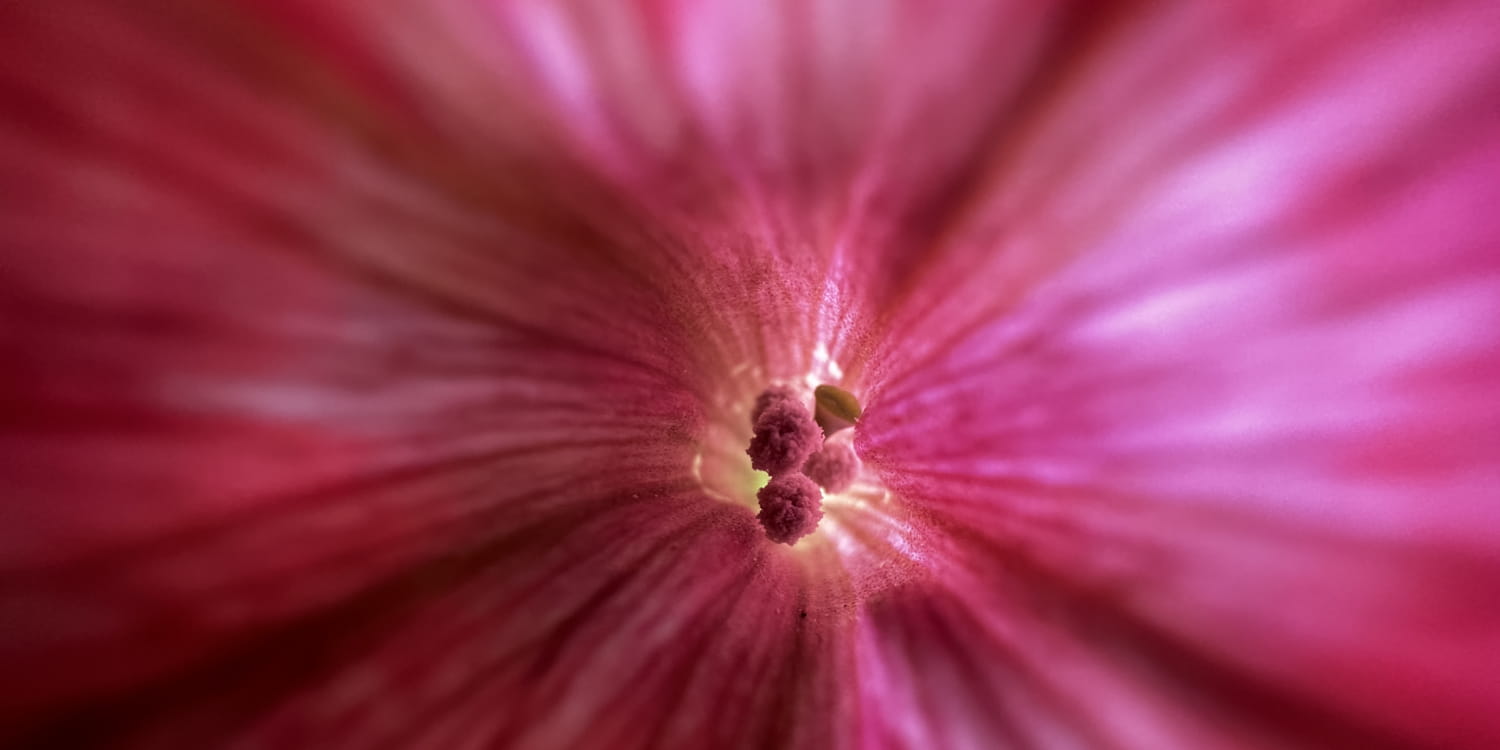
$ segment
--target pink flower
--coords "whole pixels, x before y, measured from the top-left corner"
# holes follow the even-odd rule
[[[0,746],[163,748],[1434,748],[1500,748],[1500,52],[1494,3],[1192,2],[1143,4],[928,2],[63,0],[0,3]],[[823,496],[817,527],[791,546],[774,542],[756,520],[759,476],[746,455],[755,396],[771,385],[843,387],[864,409],[849,436],[863,466],[849,491]]]

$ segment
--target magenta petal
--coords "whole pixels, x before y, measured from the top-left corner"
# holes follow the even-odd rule
[[[1040,649],[1058,649],[1042,668],[1095,675],[1060,687],[1085,705],[1053,708],[1060,726],[1096,713],[1114,731],[1140,731],[1141,747],[1488,747],[1500,742],[1492,677],[1500,661],[1500,610],[1488,605],[1500,592],[1500,507],[1493,502],[1500,473],[1499,328],[1479,321],[1500,319],[1500,223],[1488,206],[1500,198],[1500,133],[1488,98],[1500,61],[1473,7],[1459,4],[1429,15],[1310,26],[1295,36],[1214,39],[1201,24],[1153,29],[1154,46],[1100,51],[1098,81],[1052,111],[1054,128],[1040,130],[920,280],[932,304],[903,308],[870,377],[858,436],[861,455],[908,505],[955,534],[955,561],[971,583],[944,577],[973,620],[1004,611],[987,594],[1001,579],[1031,611],[992,624],[1006,640],[963,636],[968,659],[975,643],[994,643],[989,662],[1018,666]],[[1081,115],[1153,63],[1162,77],[1142,100],[1118,100],[1107,123]],[[1200,45],[1254,49],[1236,71],[1183,67],[1183,53]],[[917,612],[867,636],[876,657],[910,632]],[[1162,119],[1159,100],[1196,104]],[[1194,709],[1151,706],[1151,692]],[[1128,144],[1089,131],[1108,125]],[[922,655],[917,664],[956,658]]]
[[[431,153],[414,165],[396,132],[366,134],[385,146],[360,145],[343,92],[309,89],[303,68],[279,65],[284,46],[242,48],[216,23],[236,16],[167,3],[149,10],[80,3],[53,11],[0,10],[8,75],[0,93],[6,126],[0,183],[6,196],[0,351],[5,361],[0,568],[0,734],[15,725],[110,735],[116,723],[204,722],[214,738],[245,716],[196,717],[175,699],[248,674],[258,702],[288,689],[356,622],[393,615],[417,589],[438,585],[451,558],[626,497],[685,482],[700,406],[667,364],[679,350],[660,314],[629,310],[636,299],[651,299],[610,261],[576,265],[566,284],[535,261],[571,246],[573,228],[513,208],[465,204],[456,155]],[[620,309],[581,310],[578,301],[603,288]],[[66,712],[115,717],[90,730]],[[525,231],[496,220],[492,211],[533,222]],[[481,288],[528,291],[527,297],[477,292]]]

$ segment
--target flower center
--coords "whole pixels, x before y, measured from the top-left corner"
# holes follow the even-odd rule
[[[770,474],[773,479],[756,494],[760,509],[757,518],[772,541],[790,545],[814,531],[822,517],[823,490],[836,493],[848,488],[858,472],[859,464],[851,445],[846,440],[827,440],[833,433],[853,425],[859,414],[859,405],[852,395],[830,386],[820,386],[815,393],[816,418],[795,389],[784,386],[772,386],[758,395],[751,413],[753,434],[747,451],[753,468]]]

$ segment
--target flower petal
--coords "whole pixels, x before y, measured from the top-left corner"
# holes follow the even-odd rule
[[[1031,668],[1013,680],[973,676],[1028,707],[1047,683],[1091,701],[1066,707],[1018,741],[1046,744],[1047,733],[1098,723],[1133,746],[1488,747],[1500,741],[1491,676],[1500,664],[1500,615],[1488,603],[1500,592],[1496,506],[1500,332],[1479,322],[1500,318],[1500,224],[1486,207],[1500,197],[1500,129],[1484,91],[1494,90],[1500,65],[1479,5],[1458,3],[1428,10],[1336,17],[1298,27],[1199,5],[1168,8],[1135,21],[1094,57],[1074,88],[1034,112],[1036,126],[924,265],[871,373],[858,447],[904,504],[953,536],[952,601],[872,619],[863,663],[893,649],[912,663],[959,662],[904,643],[919,616],[966,634],[964,660],[983,642],[988,663]],[[995,581],[1010,578],[1003,590],[1028,607],[998,622]],[[1047,666],[1090,676],[1080,682],[1038,673],[1037,650],[1058,655]],[[1156,701],[1150,691],[1193,705],[1194,717]],[[979,736],[1021,730],[1031,712]]]

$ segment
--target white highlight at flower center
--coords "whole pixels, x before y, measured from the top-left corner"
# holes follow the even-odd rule
[[[844,371],[837,361],[833,359],[826,341],[819,340],[812,353],[814,368],[802,379],[809,388],[814,388],[818,385],[832,381],[837,382],[843,378]]]

